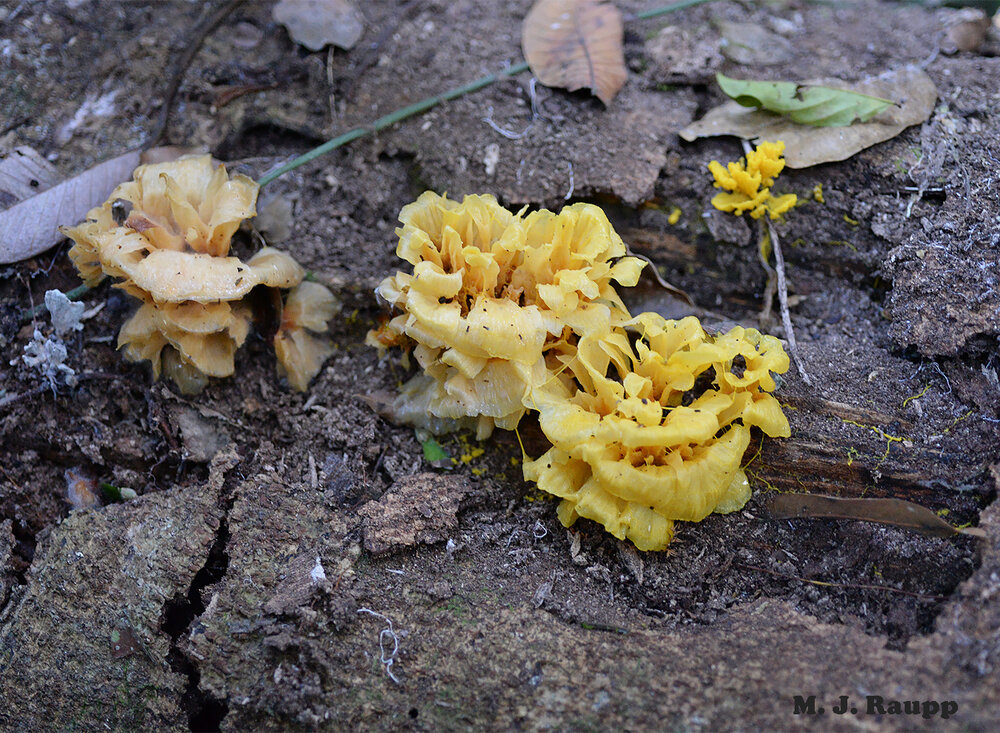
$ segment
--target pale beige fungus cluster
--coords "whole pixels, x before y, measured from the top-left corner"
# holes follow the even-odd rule
[[[118,280],[115,285],[142,302],[138,310],[121,328],[118,344],[130,361],[150,360],[155,378],[165,372],[185,393],[197,393],[211,378],[233,375],[235,353],[248,337],[253,313],[246,297],[257,287],[288,291],[282,325],[274,341],[280,367],[294,388],[304,390],[330,351],[329,344],[307,332],[322,332],[338,307],[334,295],[320,285],[304,281],[305,271],[289,254],[266,246],[245,262],[230,254],[231,239],[243,220],[254,216],[258,185],[246,176],[229,177],[223,165],[215,165],[207,154],[136,168],[132,181],[119,185],[103,205],[91,210],[82,224],[62,231],[75,242],[69,253],[86,284],[94,286],[106,275]]]

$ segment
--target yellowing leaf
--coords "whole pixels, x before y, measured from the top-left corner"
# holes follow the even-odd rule
[[[607,106],[624,84],[627,76],[622,45],[624,30],[622,14],[614,5],[598,0],[538,0],[525,18],[522,33],[522,46],[525,57],[533,73],[545,85],[574,90],[588,87]]]
[[[742,106],[760,108],[786,116],[797,123],[819,127],[849,126],[856,118],[865,122],[892,105],[893,101],[854,92],[822,86],[809,86],[791,82],[774,82],[732,79],[718,72],[716,78],[721,90]]]
[[[728,102],[712,110],[701,119],[679,131],[680,136],[689,142],[701,137],[732,135],[748,139],[782,140],[785,144],[785,158],[788,168],[804,168],[821,163],[845,160],[861,150],[894,137],[907,127],[924,122],[932,112],[937,93],[934,83],[924,71],[912,65],[882,75],[843,86],[847,89],[859,93],[898,101],[898,106],[892,107],[867,122],[853,124],[848,127],[810,127],[762,110],[746,108],[735,101]],[[837,80],[824,79],[802,82],[806,85],[843,84]]]
[[[843,498],[811,494],[780,494],[772,497],[768,508],[774,516],[781,518],[838,518],[873,522],[906,528],[927,536],[948,537],[961,533],[985,538],[983,530],[976,528],[959,528],[953,526],[929,509],[917,504],[896,498]]]

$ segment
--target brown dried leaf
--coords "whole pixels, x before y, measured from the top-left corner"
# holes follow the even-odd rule
[[[833,518],[866,521],[897,526],[915,531],[926,536],[939,537],[948,537],[961,533],[985,538],[983,530],[976,528],[958,528],[951,525],[928,508],[901,499],[883,498],[868,499],[844,498],[810,494],[779,494],[771,498],[769,505],[770,512],[777,518]]]
[[[522,46],[525,57],[533,73],[545,85],[573,90],[588,87],[607,106],[624,84],[627,76],[624,59],[623,46],[624,25],[621,13],[613,4],[596,0],[538,0],[525,18],[522,33]]]
[[[834,79],[819,79],[800,82],[803,86],[831,86],[862,94],[893,100],[898,103],[867,122],[854,124],[848,127],[814,127],[798,124],[784,117],[762,110],[746,108],[735,101],[729,101],[710,111],[701,119],[680,130],[679,135],[688,142],[703,137],[731,135],[750,140],[782,140],[785,144],[785,160],[788,168],[804,168],[822,163],[844,160],[864,149],[894,137],[908,127],[925,121],[933,110],[937,89],[930,77],[917,66],[909,66],[881,75],[850,84]]]

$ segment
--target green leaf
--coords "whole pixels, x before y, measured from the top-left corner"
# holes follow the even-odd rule
[[[850,126],[856,119],[865,122],[895,103],[890,100],[823,86],[806,86],[791,82],[773,82],[733,79],[719,73],[715,76],[722,91],[742,106],[760,108],[786,116],[796,123],[818,127]]]
[[[452,468],[451,458],[448,452],[433,438],[429,438],[421,443],[425,460],[432,466],[436,468]]]
[[[131,500],[136,498],[137,494],[133,489],[126,487],[117,487],[111,484],[105,482],[101,482],[100,487],[104,495],[109,501],[116,502]]]

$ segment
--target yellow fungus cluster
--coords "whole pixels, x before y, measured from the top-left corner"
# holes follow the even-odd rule
[[[247,339],[253,314],[246,297],[257,287],[289,291],[275,345],[279,363],[294,388],[304,390],[329,352],[329,346],[304,331],[324,331],[337,306],[333,294],[318,284],[303,282],[305,271],[290,255],[266,246],[246,262],[229,254],[231,239],[243,220],[254,215],[258,184],[245,176],[229,177],[223,165],[213,165],[210,155],[184,157],[172,162],[140,166],[134,171],[133,180],[118,186],[103,205],[91,210],[82,224],[62,231],[75,242],[69,253],[86,284],[94,286],[106,275],[118,279],[116,286],[141,301],[139,309],[120,329],[118,344],[130,361],[150,360],[156,379],[163,371],[186,393],[198,393],[211,378],[233,375],[235,352]]]
[[[710,161],[709,169],[715,180],[714,186],[725,190],[712,198],[712,205],[717,209],[737,215],[749,212],[752,218],[758,219],[767,214],[773,219],[777,219],[796,204],[797,198],[795,194],[774,196],[771,192],[775,177],[784,169],[785,162],[782,156],[785,146],[782,141],[774,142],[762,142],[739,163],[731,162],[725,167],[717,161]]]
[[[788,436],[790,427],[771,391],[776,387],[772,373],[785,373],[790,363],[778,339],[741,326],[715,337],[708,335],[694,316],[671,322],[652,312],[632,318],[612,283],[634,286],[644,263],[631,256],[599,207],[577,203],[556,214],[546,211],[512,214],[489,196],[468,196],[460,203],[429,192],[402,210],[397,254],[413,265],[413,274],[400,272],[382,282],[376,292],[401,312],[367,337],[371,346],[410,345],[422,370],[403,387],[390,411],[396,419],[437,432],[474,425],[482,438],[496,426],[512,430],[527,410],[538,411],[540,426],[553,447],[537,460],[524,460],[523,473],[543,490],[562,499],[557,514],[566,527],[581,516],[601,523],[609,532],[643,550],[664,549],[672,538],[674,520],[699,521],[710,513],[737,511],[751,494],[741,463],[753,425],[772,436]]]
[[[772,437],[789,435],[789,426],[775,398],[767,393],[776,387],[771,372],[784,373],[788,368],[788,358],[777,339],[739,326],[713,339],[693,316],[671,322],[654,313],[643,313],[626,326],[638,336],[634,343],[623,331],[600,339],[581,337],[574,352],[559,355],[565,367],[558,380],[533,394],[541,428],[554,447],[536,460],[524,463],[524,475],[542,489],[561,498],[558,517],[568,527],[580,516],[600,522],[616,537],[629,539],[641,550],[661,550],[672,540],[674,520],[698,522],[713,512],[725,513],[741,509],[750,496],[750,487],[740,465],[754,425]]]
[[[524,399],[549,378],[543,354],[567,332],[598,335],[622,324],[630,317],[611,281],[628,286],[635,285],[644,262],[626,255],[626,248],[599,207],[575,203],[557,215],[545,210],[515,215],[499,205],[491,195],[465,197],[461,203],[428,191],[401,211],[397,256],[413,265],[413,274],[400,272],[379,284],[376,294],[402,312],[378,331],[369,334],[367,343],[380,347],[400,343],[411,345],[422,372],[404,386],[395,406],[398,418],[438,432],[459,426],[476,426],[479,438],[486,438],[496,426],[512,430],[525,412]]]

